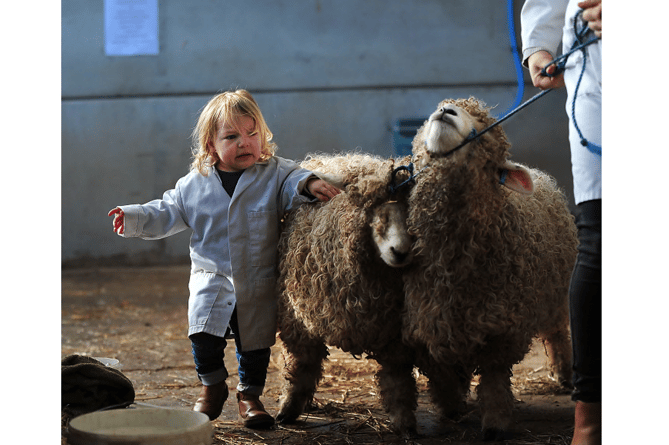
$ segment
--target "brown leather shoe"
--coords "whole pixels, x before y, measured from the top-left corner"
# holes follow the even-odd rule
[[[203,386],[199,396],[193,408],[194,411],[202,412],[208,416],[210,420],[214,420],[221,414],[224,403],[228,396],[229,392],[226,381],[210,386]]]
[[[274,425],[274,418],[267,413],[263,405],[260,401],[258,396],[245,394],[238,392],[237,395],[240,416],[243,421],[244,426],[250,428],[268,428]]]

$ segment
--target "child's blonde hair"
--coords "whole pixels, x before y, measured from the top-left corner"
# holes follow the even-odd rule
[[[246,116],[251,117],[255,123],[254,131],[259,132],[261,147],[261,154],[260,161],[265,161],[274,155],[277,149],[276,143],[272,142],[273,134],[269,129],[255,100],[248,91],[241,89],[234,91],[224,92],[213,97],[202,110],[192,135],[193,145],[193,161],[191,165],[191,170],[196,170],[207,177],[209,168],[217,161],[211,158],[211,154],[208,146],[212,144],[219,129],[226,124],[238,129],[240,118]]]

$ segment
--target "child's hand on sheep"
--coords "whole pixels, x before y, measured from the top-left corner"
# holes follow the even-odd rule
[[[118,207],[117,207],[109,211],[108,216],[114,216],[113,224],[113,228],[114,232],[120,235],[124,233],[124,212]]]
[[[530,55],[527,61],[532,81],[534,86],[543,90],[562,87],[565,85],[563,75],[562,73],[553,77],[542,75],[542,69],[554,59],[549,52],[541,50]],[[553,74],[557,68],[555,65],[551,65],[545,69],[549,76]]]
[[[339,189],[325,181],[319,178],[314,177],[307,182],[306,187],[307,191],[313,196],[322,201],[328,201],[335,196],[340,193]]]

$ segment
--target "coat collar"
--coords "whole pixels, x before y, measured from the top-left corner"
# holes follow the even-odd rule
[[[250,167],[244,170],[237,184],[231,200],[235,200],[237,196],[238,196],[255,181],[259,173],[258,166],[261,165],[268,165],[271,158],[267,160],[263,161],[259,161],[254,164]],[[221,180],[214,166],[210,162],[209,171],[209,176],[216,177],[216,180],[222,185]],[[213,159],[209,157],[208,161],[213,161]]]

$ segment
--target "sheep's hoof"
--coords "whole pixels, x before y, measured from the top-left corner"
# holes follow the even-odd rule
[[[294,424],[299,416],[299,413],[298,415],[294,415],[289,413],[280,412],[276,415],[275,419],[277,423],[284,424]]]
[[[400,426],[391,424],[390,429],[393,433],[401,437],[406,440],[414,440],[420,437],[417,432],[417,428],[414,426],[409,427],[405,426]]]
[[[574,389],[572,382],[570,378],[560,378],[559,380],[559,384],[563,389],[572,390]]]
[[[483,428],[483,441],[503,441],[512,439],[513,435],[510,431],[503,430],[496,428]]]
[[[563,373],[559,372],[551,371],[550,376],[553,380],[557,382],[562,389],[568,390],[572,390],[573,386],[571,377],[571,373]]]
[[[391,422],[391,429],[394,433],[398,435],[405,439],[414,439],[418,438],[417,429],[415,420],[412,422],[403,423],[401,422]]]
[[[443,412],[441,416],[443,420],[456,422],[463,418],[467,412],[467,406],[465,401],[461,401],[458,406],[450,410]]]
[[[418,433],[417,432],[416,428],[409,428],[398,432],[401,437],[406,440],[415,440],[419,438],[420,437]]]

